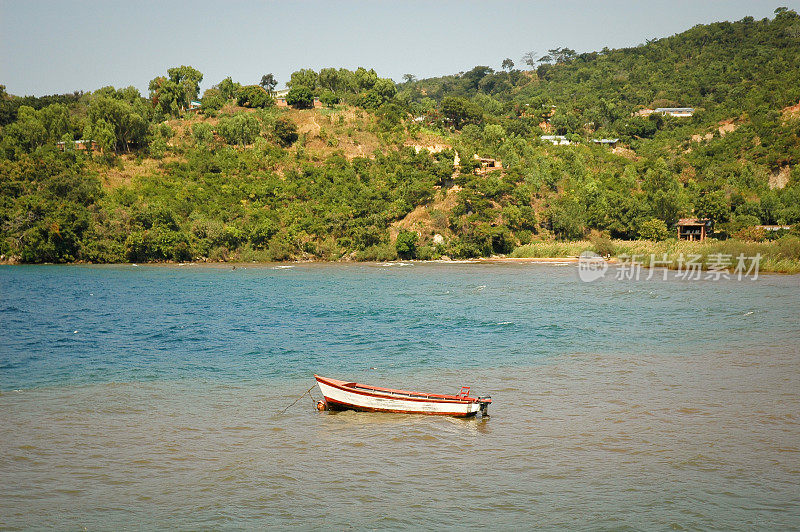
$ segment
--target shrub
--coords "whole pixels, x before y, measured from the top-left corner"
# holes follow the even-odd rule
[[[360,261],[389,261],[397,259],[398,255],[397,254],[396,247],[388,243],[383,244],[378,244],[368,247],[361,251],[357,252],[356,259]]]
[[[275,121],[275,124],[273,130],[277,140],[281,146],[287,147],[293,144],[298,138],[298,133],[296,125],[289,119],[285,117],[281,117]]]
[[[242,145],[251,144],[260,131],[260,126],[259,122],[253,115],[241,112],[228,117],[221,118],[217,127],[217,131],[222,138],[229,144],[235,144]]]
[[[205,114],[213,114],[213,112],[221,109],[225,103],[225,99],[222,94],[218,89],[209,89],[205,91],[201,100],[201,111]]]
[[[192,124],[191,133],[192,131],[192,137],[198,146],[206,146],[213,141],[213,127],[209,124],[200,122]]]
[[[335,105],[339,103],[340,99],[336,94],[329,90],[324,90],[320,95],[320,100],[322,104],[330,108],[334,107]]]
[[[274,100],[264,88],[257,85],[249,85],[239,89],[237,96],[237,103],[241,106],[251,108],[263,108],[268,107],[274,104]]]
[[[592,234],[589,239],[595,252],[601,256],[610,256],[615,254],[616,247],[611,239],[607,235],[600,233]]]
[[[734,237],[740,240],[758,242],[764,241],[766,237],[766,233],[765,229],[757,227],[752,226],[748,227],[745,227],[741,229],[734,234]]]
[[[403,230],[398,235],[395,244],[395,246],[397,253],[400,258],[409,259],[415,258],[417,250],[417,246],[418,236],[415,232]]]
[[[639,228],[638,234],[641,239],[656,241],[661,241],[666,239],[670,236],[669,231],[664,221],[653,217],[652,219],[642,222]]]

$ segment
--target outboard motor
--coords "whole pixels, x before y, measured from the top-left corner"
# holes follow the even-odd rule
[[[490,396],[486,396],[480,397],[478,399],[480,405],[479,410],[482,416],[488,417],[488,406],[492,401]]]

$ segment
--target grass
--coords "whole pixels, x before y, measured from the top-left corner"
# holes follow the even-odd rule
[[[709,264],[720,263],[730,264],[735,269],[739,255],[745,256],[749,265],[751,257],[760,256],[759,272],[800,273],[800,238],[792,235],[788,235],[774,241],[752,242],[732,239],[720,241],[710,239],[702,242],[680,241],[673,239],[658,242],[641,240],[637,241],[611,240],[610,247],[614,250],[610,254],[618,259],[629,259],[633,257],[647,268],[653,260],[668,262],[670,268],[677,268],[682,255],[684,262],[690,258],[701,264],[703,269],[708,269]],[[568,241],[536,242],[516,248],[510,256],[519,258],[574,257],[587,250],[598,251],[596,242],[585,241]],[[607,249],[609,245],[605,242],[603,248]]]

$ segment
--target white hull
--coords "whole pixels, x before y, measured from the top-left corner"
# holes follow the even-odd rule
[[[393,392],[366,392],[350,391],[318,381],[318,384],[322,393],[331,408],[349,408],[359,410],[387,412],[416,413],[461,416],[471,416],[477,414],[481,407],[481,403],[454,400],[418,399],[395,397]]]

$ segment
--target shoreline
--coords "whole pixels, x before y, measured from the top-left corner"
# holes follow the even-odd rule
[[[187,261],[183,262],[167,261],[98,263],[79,261],[60,263],[47,262],[39,263],[26,263],[4,260],[0,262],[0,266],[42,266],[46,265],[73,266],[229,266],[263,265],[292,266],[308,264],[313,265],[327,264],[334,265],[357,264],[375,264],[379,265],[390,264],[490,264],[516,263],[570,264],[579,262],[579,257],[575,256],[563,257],[508,257],[495,256],[491,257],[480,257],[465,259],[434,259],[430,260],[412,259],[399,259],[387,261],[367,261],[345,260],[329,261],[321,260],[269,261]],[[610,264],[619,262],[615,256],[604,260]]]
[[[501,265],[506,264],[536,264],[557,266],[576,265],[580,259],[574,255],[567,257],[486,257],[466,259],[446,260],[439,259],[431,260],[424,260],[414,259],[386,261],[327,261],[313,260],[270,262],[219,261],[215,262],[207,261],[173,262],[168,261],[133,263],[95,263],[78,261],[66,263],[21,263],[5,261],[0,262],[0,266],[80,266],[103,267],[181,267],[228,268],[232,269],[252,267],[269,267],[273,269],[288,269],[305,265],[314,266],[369,265],[379,267],[408,266],[415,265],[448,265],[471,264]],[[790,271],[775,271],[767,269],[759,269],[758,275],[800,275],[800,272]],[[611,265],[619,264],[620,260],[616,257],[604,258],[605,263]],[[642,265],[643,272],[651,268],[647,265]],[[654,266],[653,269],[666,269],[662,266]],[[674,272],[678,268],[665,268]],[[733,271],[729,268],[728,273]]]

